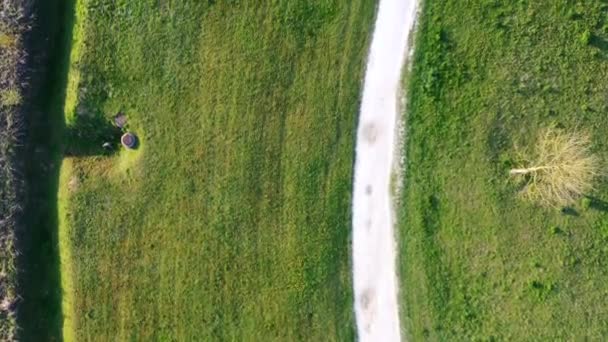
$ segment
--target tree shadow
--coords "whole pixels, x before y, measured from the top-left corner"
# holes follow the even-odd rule
[[[565,207],[561,209],[561,212],[563,215],[576,217],[580,216],[579,212],[575,209],[571,207]]]
[[[66,156],[82,156],[107,155],[117,151],[120,141],[121,129],[114,125],[101,115],[78,115],[74,123],[68,126],[65,133],[65,148],[64,152]]]

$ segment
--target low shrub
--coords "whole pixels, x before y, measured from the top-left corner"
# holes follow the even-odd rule
[[[22,98],[21,93],[18,89],[12,88],[11,89],[1,90],[0,93],[0,105],[3,107],[7,107],[16,106],[20,104],[21,104]]]
[[[591,199],[587,197],[583,197],[581,201],[581,206],[584,210],[588,210],[592,207],[593,203],[592,199]]]
[[[15,35],[8,33],[4,32],[0,32],[0,48],[5,49],[11,49],[15,47],[17,43],[17,40]]]

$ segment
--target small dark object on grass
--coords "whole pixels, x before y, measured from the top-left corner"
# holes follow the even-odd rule
[[[121,138],[121,141],[122,145],[128,149],[135,149],[137,146],[138,140],[136,136],[132,133],[128,132],[124,134],[123,134]]]
[[[565,207],[561,209],[561,212],[563,215],[576,217],[580,216],[579,212],[574,209],[575,208],[569,207]]]
[[[552,226],[550,229],[551,234],[556,235],[563,233],[563,232],[559,226]]]
[[[122,129],[124,128],[127,122],[127,117],[124,113],[120,112],[114,116],[114,122],[116,126]]]

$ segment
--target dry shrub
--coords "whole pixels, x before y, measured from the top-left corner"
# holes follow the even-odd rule
[[[0,106],[8,107],[12,106],[16,106],[22,103],[22,97],[20,91],[17,89],[11,88],[13,89],[0,90]]]
[[[17,40],[15,35],[8,33],[4,32],[0,32],[0,48],[6,49],[11,48],[11,49],[15,47],[17,43]]]
[[[570,205],[582,196],[594,190],[594,182],[602,172],[600,159],[590,151],[591,139],[589,135],[581,132],[567,132],[558,129],[550,128],[540,133],[531,158],[524,158],[529,160],[526,167],[513,169],[509,172],[512,176],[525,177],[525,185],[521,192],[522,197],[545,206],[557,207]]]

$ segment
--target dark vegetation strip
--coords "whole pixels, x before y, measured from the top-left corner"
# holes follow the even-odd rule
[[[23,183],[20,174],[20,166],[16,158],[17,150],[23,126],[22,102],[26,73],[26,55],[23,42],[24,34],[27,30],[29,22],[27,1],[16,0],[0,1],[0,340],[6,341],[15,340],[17,331],[16,314],[19,295],[17,288],[17,262],[16,232],[22,207],[22,195]]]
[[[400,221],[404,317],[411,340],[450,341],[514,341],[605,340],[608,333],[606,298],[608,247],[607,183],[598,182],[596,191],[570,208],[559,210],[544,209],[518,199],[518,186],[508,179],[509,168],[518,164],[516,146],[532,146],[538,133],[553,125],[569,131],[585,131],[593,135],[593,152],[605,157],[608,150],[607,134],[608,54],[608,4],[604,1],[448,1],[427,0],[422,12],[413,72],[409,85],[410,107],[408,111],[407,175]]]

